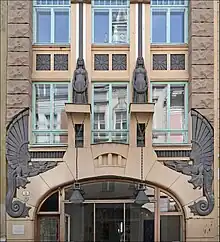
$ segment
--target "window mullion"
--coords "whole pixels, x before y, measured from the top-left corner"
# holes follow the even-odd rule
[[[113,24],[112,23],[112,9],[110,9],[108,10],[109,14],[109,43],[113,43],[112,34],[112,28]]]
[[[112,133],[111,131],[113,130],[112,123],[112,114],[113,114],[112,110],[113,112],[112,107],[113,109],[112,104],[112,84],[109,84],[109,91],[108,95],[109,103],[109,118],[108,123],[109,121],[108,128],[109,132],[110,130],[109,135],[109,140],[111,143],[112,139]]]
[[[55,34],[55,28],[54,30],[55,26],[55,13],[54,8],[51,8],[51,43],[55,43],[54,32]]]
[[[185,110],[184,117],[185,120],[184,125],[184,130],[187,130],[186,132],[184,131],[184,142],[188,142],[188,83],[187,82],[184,86],[184,112]]]
[[[166,33],[167,31],[166,35],[166,39],[167,41],[165,42],[170,43],[170,8],[168,8],[166,12],[166,16],[167,14],[166,19],[166,31],[167,29]]]
[[[32,106],[33,104],[32,108],[33,112],[32,113],[32,130],[35,130],[36,128],[36,86],[34,83],[32,92],[32,104],[33,102]],[[34,137],[35,139],[35,134],[36,133],[32,134],[31,139],[31,143],[34,143],[33,138]]]
[[[50,106],[49,104],[50,108],[49,106],[50,110],[50,143],[53,143],[53,132],[51,132],[53,129],[54,119],[53,121],[54,117],[54,84],[50,84]]]

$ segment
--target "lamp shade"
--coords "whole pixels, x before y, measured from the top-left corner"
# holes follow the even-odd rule
[[[84,199],[81,193],[80,189],[75,188],[74,187],[73,192],[69,200],[69,202],[76,204],[80,204],[84,202]]]
[[[135,201],[134,201],[136,204],[143,205],[150,202],[150,201],[148,197],[145,192],[146,191],[142,189],[138,191]]]

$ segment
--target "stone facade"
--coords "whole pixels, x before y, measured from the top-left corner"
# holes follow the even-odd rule
[[[7,122],[9,122],[12,118],[15,115],[25,107],[30,107],[31,103],[31,89],[32,47],[32,1],[26,0],[21,1],[17,1],[9,0],[8,5],[8,50],[7,73]]]
[[[213,40],[214,32],[214,20],[213,1],[207,1],[200,0],[196,1],[190,1],[189,12],[189,77],[190,75],[189,84],[189,108],[195,108],[208,118],[213,124],[214,118],[213,112],[214,104],[214,93],[213,95],[214,87],[214,38]]]

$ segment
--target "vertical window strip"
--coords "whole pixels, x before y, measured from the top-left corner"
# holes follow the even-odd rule
[[[55,12],[57,11],[64,12],[68,12],[69,23],[68,34],[68,41],[61,44],[69,43],[70,41],[70,0],[35,0],[34,2],[33,9],[34,7],[33,13],[34,11],[33,18],[34,26],[33,37],[34,43],[45,44],[60,44],[55,42]],[[38,37],[37,39],[38,34],[38,30],[39,28],[37,18],[39,12],[46,12],[50,12],[51,21],[50,19],[51,30],[50,28],[51,36],[51,38],[49,43],[45,43],[39,42]]]
[[[107,0],[97,0],[92,1],[92,24],[93,28],[92,33],[92,39],[93,43],[96,43],[95,38],[95,13],[100,11],[101,12],[108,12],[108,18],[109,22],[108,31],[108,42],[106,42],[104,41],[99,44],[108,43],[113,43],[117,44],[118,42],[121,43],[128,43],[129,41],[129,16],[130,16],[129,9],[130,1],[124,0],[113,0],[115,1]],[[114,41],[113,38],[112,31],[113,27],[112,16],[113,11],[115,11],[116,10],[122,10],[126,11],[127,16],[126,31],[127,36],[126,37],[126,41]]]
[[[40,82],[38,83],[34,83],[33,86],[33,94],[32,101],[33,105],[32,110],[32,144],[39,144],[36,140],[38,134],[42,134],[49,135],[49,143],[47,144],[55,144],[56,136],[57,135],[67,134],[67,130],[62,129],[58,130],[55,130],[54,126],[55,122],[54,118],[55,108],[55,88],[59,87],[59,85],[63,85],[66,84],[66,85],[68,89],[67,97],[67,101],[70,101],[70,87],[69,83],[45,83]],[[45,88],[46,86],[46,85],[50,85],[50,89],[49,90],[50,94],[49,101],[49,106],[48,108],[50,111],[49,129],[42,130],[37,128],[36,111],[36,105],[37,103],[36,98],[37,90],[38,85],[44,85]],[[45,89],[44,88],[44,91],[45,93]],[[46,93],[43,94],[46,95]]]
[[[116,140],[114,140],[112,135],[119,134],[120,132],[125,133],[128,135],[129,120],[128,111],[128,87],[127,83],[117,83],[107,84],[99,83],[102,85],[108,85],[108,91],[107,95],[108,105],[108,119],[106,122],[106,116],[105,119],[106,123],[105,124],[105,129],[100,129],[98,130],[94,128],[94,124],[96,120],[95,119],[95,112],[93,112],[92,117],[92,125],[91,123],[92,131],[92,143],[95,143],[95,135],[99,137],[99,133],[107,133],[108,135],[108,139],[105,141],[109,142],[113,142]],[[113,87],[117,87],[118,84],[120,88],[120,84],[124,85],[125,86],[126,84],[126,100],[127,108],[126,112],[127,124],[127,129],[123,130],[118,130],[115,128],[116,122],[116,120],[113,121],[113,114],[116,115],[116,114],[114,111],[114,109],[112,101],[112,97],[113,93],[112,91]],[[92,110],[96,110],[94,106],[96,101],[95,95],[95,90],[96,84],[93,84],[92,99],[92,103],[93,107]],[[128,141],[128,136],[126,139],[126,144]],[[121,133],[121,137],[123,136]],[[97,118],[99,117],[98,115]]]
[[[184,27],[183,32],[184,38],[183,43],[187,43],[188,41],[188,0],[151,0],[151,19],[153,19],[152,17],[152,13],[155,12],[166,11],[166,42],[163,42],[167,44],[173,43],[169,40],[171,40],[171,29],[170,31],[171,20],[170,13],[174,11],[179,12],[184,12]],[[151,21],[151,43],[153,43],[157,44],[157,42],[153,42],[152,35],[153,37],[153,21]],[[175,43],[173,44],[177,44],[179,43]],[[160,45],[162,43],[161,41]]]

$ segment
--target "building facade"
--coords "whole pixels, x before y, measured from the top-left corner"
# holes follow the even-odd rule
[[[54,0],[17,1],[1,1],[1,194],[1,239],[9,241],[124,241],[219,241],[219,48],[219,1],[200,0],[196,1],[176,0]]]

